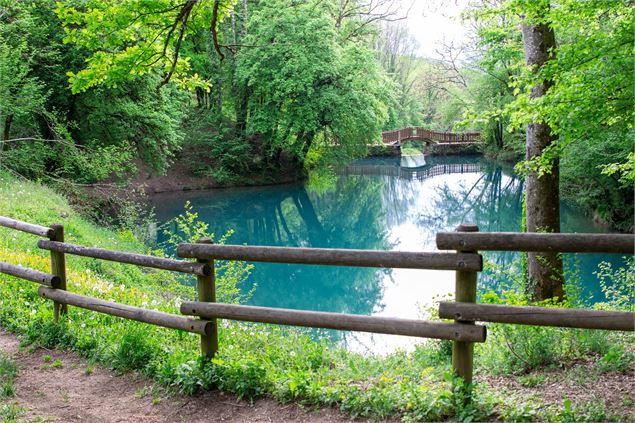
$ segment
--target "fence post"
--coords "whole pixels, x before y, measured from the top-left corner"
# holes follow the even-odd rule
[[[66,271],[65,256],[64,252],[50,251],[51,259],[51,274],[60,278],[60,284],[58,289],[66,290]],[[54,224],[50,226],[53,230],[53,234],[49,238],[51,241],[64,242],[64,226],[61,224]],[[59,302],[54,302],[54,319],[57,323],[61,314],[67,313],[68,309],[67,305]]]
[[[453,341],[452,358],[452,364],[455,375],[461,377],[467,386],[472,383],[473,369],[473,342]],[[459,302],[476,303],[477,272],[473,271],[464,271],[456,270],[455,291],[455,301]],[[461,224],[456,229],[457,232],[479,232],[478,226],[474,224]],[[456,252],[463,252],[476,253],[476,251],[465,251],[460,249]],[[461,322],[457,321],[457,323],[470,324],[475,324],[472,322]]]
[[[209,265],[211,269],[210,275],[203,276],[198,274],[197,279],[197,285],[198,301],[203,302],[216,302],[215,283],[215,276],[214,259],[198,259],[198,263],[205,263]],[[212,318],[211,323],[211,332],[207,335],[201,335],[201,353],[204,358],[213,358],[218,348],[218,337],[217,320]],[[196,243],[211,244],[214,242],[209,238],[200,238]]]

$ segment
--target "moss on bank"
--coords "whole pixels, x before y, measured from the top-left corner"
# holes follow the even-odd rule
[[[250,399],[267,394],[281,401],[294,401],[314,406],[330,405],[339,407],[353,416],[380,418],[399,416],[407,421],[418,420],[438,421],[448,419],[561,420],[576,410],[569,404],[542,404],[540,398],[517,400],[503,392],[496,393],[483,382],[475,388],[473,405],[466,406],[450,375],[449,343],[437,341],[424,342],[411,353],[399,352],[383,357],[361,355],[314,340],[300,330],[288,330],[266,325],[222,322],[219,337],[220,350],[214,361],[203,363],[198,358],[199,339],[196,335],[151,326],[74,308],[61,325],[52,324],[52,303],[37,296],[34,284],[0,274],[0,325],[22,336],[24,341],[49,347],[70,348],[93,360],[121,371],[138,370],[162,383],[187,393],[215,387]],[[504,329],[495,327],[489,341],[477,349],[476,365],[481,364],[478,379],[482,381],[491,373],[513,374],[518,368],[512,359],[518,352],[504,349],[509,339],[521,339],[540,348],[534,351],[536,357],[548,356],[548,362],[538,362],[522,369],[525,375],[555,363],[563,366],[583,356],[597,364],[603,360],[620,366],[610,371],[623,371],[633,365],[626,346],[633,338],[597,332],[591,340],[589,331],[567,331],[556,329]],[[105,299],[175,313],[181,301],[194,298],[195,292],[187,282],[168,272],[142,270],[137,267],[79,257],[68,256],[68,290]],[[136,240],[130,231],[116,231],[97,227],[74,212],[63,197],[36,183],[19,180],[0,174],[0,214],[39,224],[61,223],[65,225],[67,242],[127,251],[148,252],[148,248]],[[48,252],[37,249],[37,237],[0,228],[0,260],[46,271],[49,265]],[[554,338],[566,342],[566,346],[553,347]],[[587,416],[581,407],[578,416]],[[494,350],[501,354],[494,359]]]

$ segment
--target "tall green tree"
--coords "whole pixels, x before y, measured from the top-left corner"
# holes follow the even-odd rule
[[[559,158],[553,156],[548,171],[540,172],[536,170],[529,172],[526,179],[525,215],[527,232],[560,232]],[[545,18],[549,15],[550,5],[548,0],[537,2],[531,12],[523,17],[522,30],[526,63],[533,74],[539,74],[555,54],[556,46],[554,30]],[[562,258],[558,253],[538,253],[530,252],[527,259],[528,267],[529,288],[532,295],[539,300],[554,298],[560,300],[564,299],[564,282]],[[527,124],[526,135],[526,160],[530,162],[540,156],[557,140],[548,122],[536,120]],[[545,77],[535,83],[530,92],[529,99],[538,101],[547,94],[553,83],[549,77]]]
[[[237,56],[238,78],[250,91],[248,102],[249,120],[247,126],[248,133],[261,139],[266,161],[276,164],[282,153],[291,154],[302,163],[313,146],[318,142],[323,146],[339,146],[359,151],[378,134],[386,116],[384,77],[375,60],[372,51],[361,42],[339,37],[334,18],[327,6],[334,6],[333,2],[310,2],[297,3],[287,0],[276,0],[263,3],[251,11],[244,44],[255,47],[241,49]]]
[[[477,30],[477,39],[479,44],[478,65],[483,73],[501,80],[509,88],[509,94],[501,96],[499,104],[476,103],[472,111],[484,121],[494,116],[507,123],[507,131],[514,133],[532,122],[540,122],[549,126],[554,141],[543,153],[526,162],[520,171],[549,173],[557,157],[561,164],[561,189],[565,198],[581,205],[595,218],[622,229],[632,228],[633,208],[632,178],[628,184],[629,172],[622,173],[618,170],[631,168],[633,144],[632,140],[633,110],[633,13],[632,2],[623,0],[593,1],[554,0],[541,21],[555,32],[556,53],[537,73],[524,64],[520,28],[523,18],[534,16],[543,3],[518,0],[502,0],[495,2],[481,2],[471,12],[472,21]],[[542,97],[532,97],[531,88],[547,80],[551,80],[551,86]]]
[[[571,0],[536,1],[518,0],[502,0],[493,2],[479,2],[470,14],[477,31],[480,54],[478,64],[484,75],[498,78],[509,91],[490,104],[479,102],[470,110],[484,122],[493,117],[508,124],[506,130],[512,133],[527,127],[527,158],[517,169],[528,177],[527,201],[528,207],[527,221],[530,230],[557,230],[558,199],[561,191],[565,198],[581,205],[596,218],[623,229],[632,228],[633,214],[632,166],[633,84],[633,2],[621,0],[593,0],[582,2]],[[536,298],[562,297],[558,258],[552,257],[536,261],[532,273],[544,281],[533,290]],[[542,276],[537,276],[535,268],[543,267]]]

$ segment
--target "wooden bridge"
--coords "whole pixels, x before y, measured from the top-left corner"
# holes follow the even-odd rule
[[[420,127],[409,127],[401,129],[382,133],[382,140],[384,144],[389,146],[400,147],[403,142],[417,140],[425,141],[428,144],[432,143],[441,144],[459,144],[476,143],[480,142],[480,133],[476,132],[459,133],[445,132],[436,132]]]

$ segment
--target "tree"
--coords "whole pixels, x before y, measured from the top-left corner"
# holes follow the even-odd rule
[[[64,40],[88,49],[91,53],[86,60],[86,66],[78,72],[69,72],[71,88],[76,94],[97,85],[116,87],[124,81],[128,81],[154,70],[164,70],[164,76],[159,86],[167,84],[170,80],[174,80],[184,87],[193,88],[198,87],[209,88],[209,83],[196,74],[191,74],[189,59],[181,55],[183,40],[205,27],[211,33],[216,51],[223,58],[217,35],[218,24],[229,14],[231,2],[218,0],[210,1],[186,0],[133,0],[113,1],[91,0],[77,4],[74,0],[57,2],[56,13],[63,23],[66,36]]]
[[[512,132],[527,127],[526,159],[516,169],[527,178],[527,222],[529,230],[550,231],[558,230],[558,200],[561,192],[570,201],[581,205],[598,220],[603,220],[622,228],[633,228],[633,197],[632,184],[626,184],[618,170],[628,168],[628,154],[632,152],[633,104],[633,9],[630,0],[598,1],[553,0],[553,8],[548,1],[499,0],[479,2],[470,14],[477,25],[481,53],[478,60],[484,73],[502,79],[510,90],[496,102],[478,104],[473,114],[484,121],[493,116],[508,124],[506,130]],[[530,268],[534,278],[543,278],[532,289],[535,298],[562,297],[559,258],[539,257]],[[518,37],[522,32],[525,55]],[[612,168],[617,172],[610,176]],[[536,276],[537,268],[543,268]]]
[[[278,166],[283,153],[296,158],[300,164],[304,162],[310,150],[318,144],[326,149],[336,145],[352,152],[365,150],[365,145],[378,135],[386,116],[384,77],[375,60],[372,51],[359,41],[340,40],[333,17],[323,1],[295,3],[290,0],[277,0],[266,2],[251,10],[244,44],[256,48],[242,48],[237,55],[237,73],[239,84],[246,86],[249,92],[247,133],[260,140],[266,162],[270,165]]]
[[[375,42],[375,48],[378,52],[381,65],[395,85],[394,90],[395,94],[391,99],[389,111],[389,119],[385,125],[385,129],[392,129],[410,126],[419,126],[423,123],[421,94],[418,89],[417,82],[418,71],[421,66],[421,62],[416,56],[417,44],[412,35],[408,33],[407,28],[399,22],[383,22],[380,35]]]
[[[560,232],[559,162],[557,157],[553,157],[549,171],[540,172],[535,170],[528,174],[526,180],[526,228],[528,232]],[[532,14],[525,16],[522,26],[523,41],[526,61],[533,74],[538,74],[555,53],[556,45],[554,32],[545,18],[549,13],[550,6],[548,0],[539,2]],[[528,257],[528,274],[531,294],[538,300],[553,298],[564,300],[564,283],[562,257],[557,253],[539,253],[529,252]],[[550,147],[556,138],[547,122],[535,121],[527,124],[526,149],[526,160],[531,161],[540,156]],[[543,78],[531,88],[530,99],[538,99],[546,94],[552,85],[551,79]]]
[[[24,33],[31,33],[36,30],[37,22],[30,13],[23,13],[20,9],[0,3],[0,138],[3,142],[0,146],[0,153],[5,147],[5,143],[12,138],[12,129],[18,128],[19,138],[28,135],[19,130],[25,127],[33,128],[38,126],[33,116],[44,111],[44,105],[46,101],[46,93],[45,88],[37,76],[33,74],[33,62],[40,58],[29,43],[28,37],[24,37]]]

